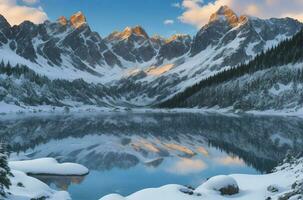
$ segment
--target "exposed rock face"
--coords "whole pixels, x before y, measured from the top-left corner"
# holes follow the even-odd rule
[[[230,25],[234,27],[238,25],[239,21],[239,19],[237,15],[227,6],[221,6],[217,12],[212,14],[210,18],[209,23],[215,23],[216,21],[227,20]]]
[[[266,41],[273,40],[280,34],[285,36],[285,37],[293,35],[301,29],[302,24],[295,20],[289,18],[264,20],[246,16],[242,16],[238,17],[231,9],[226,6],[222,6],[216,13],[212,14],[209,21],[197,34],[194,39],[191,50],[191,54],[195,55],[204,50],[210,46],[216,46],[218,50],[225,47],[225,45],[230,43],[233,41],[238,43],[239,51],[230,57],[226,57],[225,61],[229,63],[224,62],[222,63],[233,65],[244,59],[250,59],[252,55],[248,55],[244,52],[251,42],[255,44],[252,48],[252,54],[259,52],[267,46]],[[218,58],[224,56],[223,51],[222,54],[217,56]],[[234,63],[229,61],[234,60]]]
[[[79,12],[71,16],[70,21],[71,25],[75,28],[79,28],[81,26],[86,23],[86,18],[83,14],[82,12]]]
[[[165,38],[162,37],[158,35],[154,35],[156,36],[152,36],[150,39],[155,49],[157,49],[157,50],[161,48],[162,45],[165,44]]]
[[[132,28],[130,27],[125,28],[124,31],[120,32],[115,32],[111,34],[105,39],[107,43],[108,44],[112,46],[112,49],[114,53],[120,56],[127,61],[132,62],[137,62],[141,63],[146,62],[152,59],[156,54],[156,49],[155,49],[152,41],[149,37],[146,32],[142,27],[138,26]]]
[[[1,15],[0,16],[0,45],[4,43],[7,43],[9,38],[11,37],[11,27],[10,25],[5,18]]]
[[[116,32],[112,34],[107,38],[110,40],[121,40],[136,39],[133,37],[137,37],[143,39],[148,39],[149,37],[143,28],[139,26],[135,26],[137,27],[127,27],[121,32]]]
[[[166,40],[160,49],[159,53],[157,57],[160,62],[163,62],[164,59],[170,60],[174,58],[179,57],[187,53],[190,49],[191,41],[192,41],[190,36],[189,35],[185,35],[178,34],[174,35],[170,38]]]
[[[56,21],[59,21],[57,22],[63,26],[66,26],[68,22],[66,18],[67,17],[62,16]]]
[[[29,60],[33,62],[36,60],[37,56],[32,40],[34,38],[41,34],[42,35],[44,31],[45,33],[45,28],[36,25],[29,21],[25,21],[18,26],[13,26],[12,29],[12,33],[11,38],[14,38],[17,45],[16,52],[16,53]]]
[[[99,75],[95,70],[96,67],[119,65],[121,64],[117,57],[112,53],[106,53],[106,52],[110,51],[103,40],[98,33],[92,32],[89,26],[87,25],[85,16],[80,12],[74,14],[68,21],[65,17],[61,17],[54,23],[47,21],[42,24],[37,25],[32,23],[33,22],[26,21],[17,26],[11,27],[7,22],[3,16],[0,16],[0,27],[1,31],[0,36],[0,46],[7,44],[10,39],[9,48],[22,57],[34,63],[40,64],[37,60],[45,59],[48,65],[53,66],[62,66],[65,60],[66,66],[64,67],[74,67],[80,70],[88,72],[95,75]],[[111,56],[105,60],[104,56],[104,53]],[[70,64],[66,62],[68,60]]]

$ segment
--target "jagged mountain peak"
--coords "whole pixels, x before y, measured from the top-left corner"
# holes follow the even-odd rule
[[[175,34],[173,35],[165,41],[167,43],[175,41],[185,40],[189,40],[191,39],[190,35],[186,34]]]
[[[221,6],[217,11],[210,16],[209,23],[213,23],[219,21],[228,21],[231,26],[237,26],[239,22],[239,18],[235,12],[232,9],[225,5],[226,6]]]
[[[6,20],[4,16],[0,15],[0,31],[2,34],[0,34],[0,41],[5,42],[7,41],[7,37],[10,33],[11,26],[7,20]],[[6,36],[1,35],[4,34]]]
[[[137,34],[135,35],[146,37],[144,38],[149,38],[145,30],[140,26],[136,26],[132,28],[132,33]]]
[[[68,21],[66,17],[62,16],[58,18],[57,22],[63,26],[66,26],[68,23]]]
[[[87,21],[85,15],[80,11],[76,13],[71,16],[69,20],[64,16],[60,16],[57,20],[57,23],[63,26],[65,26],[69,25],[74,28],[76,29],[87,23]]]
[[[230,6],[224,5],[222,6],[218,9],[216,13],[219,15],[225,15],[229,13],[234,14],[236,13],[229,7]]]
[[[72,80],[80,78],[88,82],[105,83],[112,91],[114,97],[127,99],[131,103],[138,104],[153,103],[164,99],[212,74],[252,59],[259,53],[277,44],[283,39],[293,36],[303,25],[296,20],[288,19],[272,19],[266,20],[236,15],[238,23],[245,19],[250,22],[236,27],[230,26],[227,20],[207,24],[191,39],[188,35],[176,34],[169,39],[173,42],[166,43],[166,38],[158,36],[149,37],[141,26],[129,27],[120,32],[115,32],[103,40],[96,32],[91,31],[84,15],[80,12],[70,18],[61,17],[55,22],[45,22],[39,25],[27,22],[11,27],[3,26],[0,19],[0,49],[2,53],[0,58],[7,62],[16,63],[24,63],[39,74],[52,78]],[[232,18],[237,14],[223,6],[213,17],[213,21],[219,17]],[[135,68],[145,72],[135,75],[124,75]],[[152,74],[147,74],[144,70],[153,66],[157,71]],[[15,56],[6,56],[6,51]],[[79,28],[74,30],[72,23]],[[114,87],[110,86],[114,83]]]
[[[5,25],[6,26],[10,26],[10,25],[4,16],[0,14],[0,24],[1,26]]]
[[[140,26],[138,25],[134,27],[127,27],[121,32],[116,31],[110,34],[107,38],[108,41],[119,40],[124,40],[128,39],[132,36],[134,36],[141,37],[145,39],[149,39],[149,37],[145,30]]]
[[[165,38],[160,35],[156,34],[152,36],[151,39],[156,40],[165,40]]]
[[[84,24],[86,24],[86,18],[82,12],[80,11],[76,13],[70,17],[70,23],[74,28],[78,28],[82,26]]]

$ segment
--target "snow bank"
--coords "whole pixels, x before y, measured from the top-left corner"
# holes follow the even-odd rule
[[[75,176],[79,175],[79,176],[88,174],[89,170],[85,167],[79,164],[71,163],[61,163],[63,164],[58,163],[55,159],[51,158],[42,158],[33,160],[17,161],[11,161],[9,162],[9,166],[11,169],[21,171],[28,174],[41,175],[61,175],[70,176],[74,175]]]
[[[187,198],[189,197],[189,195],[182,192],[179,190],[186,189],[186,187],[178,185],[170,184],[172,185],[168,185],[158,188],[151,188],[142,190],[135,193],[125,198],[117,194],[111,194],[104,197],[99,200],[158,200],[162,199],[169,200],[191,200]]]
[[[7,199],[12,200],[24,200],[37,199],[45,197],[49,200],[70,200],[71,198],[69,194],[67,192],[63,191],[57,191],[53,190],[44,183],[32,177],[28,176],[23,172],[14,170],[12,170],[13,177],[11,177],[11,181],[12,185],[9,190],[11,194],[7,196]]]
[[[254,200],[269,199],[276,200],[282,197],[288,197],[284,199],[298,200],[303,198],[302,194],[303,192],[303,157],[293,162],[285,164],[279,167],[277,167],[275,172],[270,174],[262,175],[235,174],[227,176],[217,176],[210,179],[200,186],[195,190],[178,185],[168,185],[158,188],[153,188],[142,190],[126,197],[123,197],[117,194],[107,195],[99,200],[153,200],[157,199],[174,200],[195,200],[199,199],[212,200]],[[239,186],[239,193],[231,196],[227,195],[222,195],[217,190],[228,185]]]

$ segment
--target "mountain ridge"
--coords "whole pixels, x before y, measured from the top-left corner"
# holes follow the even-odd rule
[[[292,38],[284,41],[267,51],[259,54],[251,61],[246,64],[242,64],[236,67],[221,72],[205,79],[193,86],[188,88],[183,92],[178,94],[167,101],[159,105],[161,107],[191,107],[202,106],[211,107],[215,106],[226,107],[231,107],[234,109],[249,110],[256,109],[260,110],[269,109],[284,109],[288,107],[283,102],[293,105],[293,109],[298,109],[303,107],[303,94],[299,88],[302,88],[303,74],[303,68],[301,67],[303,60],[303,29]],[[258,94],[262,96],[262,99],[255,98]],[[224,97],[222,94],[226,95],[228,92],[232,93]],[[207,94],[211,91],[212,95]],[[210,98],[206,99],[207,95]]]
[[[10,26],[4,17],[0,17],[0,57],[5,63],[10,62],[13,66],[20,64],[28,66],[31,70],[52,80],[60,79],[67,81],[82,79],[88,84],[102,85],[111,91],[110,97],[120,105],[120,102],[138,106],[152,105],[165,100],[206,78],[219,72],[249,61],[261,52],[273,47],[282,41],[295,35],[302,27],[302,23],[290,18],[275,19],[275,18],[263,20],[258,18],[246,17],[243,24],[244,17],[238,17],[229,7],[222,7],[210,17],[210,22],[201,28],[193,38],[188,35],[180,34],[167,39],[157,36],[150,37],[141,26],[129,27],[120,32],[115,32],[103,38],[96,32],[92,31],[83,13],[79,12],[67,19],[66,17],[61,17],[55,22],[47,21],[38,25],[26,21],[17,26]],[[220,16],[228,17],[223,21]]]

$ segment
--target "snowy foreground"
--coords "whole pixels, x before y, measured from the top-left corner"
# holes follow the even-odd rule
[[[59,175],[84,175],[88,173],[88,169],[81,165],[72,163],[65,163],[59,164],[55,159],[51,158],[41,158],[41,159],[22,161],[10,161],[9,165],[12,171],[13,177],[11,177],[12,186],[9,188],[7,199],[12,200],[29,200],[36,199],[61,200],[70,200],[71,198],[67,192],[63,191],[57,191],[50,188],[49,186],[35,178],[29,176],[26,174],[36,174]]]
[[[13,177],[11,179],[12,185],[9,190],[10,191],[8,192],[12,194],[7,195],[7,199],[12,200],[27,200],[43,198],[44,197],[48,197],[48,200],[70,200],[71,198],[69,194],[67,192],[63,191],[56,191],[50,188],[49,186],[35,178],[31,177],[27,175],[23,172],[15,170],[12,170]]]
[[[145,189],[126,197],[124,197],[118,194],[111,194],[99,199],[102,200],[155,200],[159,199],[172,200],[195,200],[199,199],[212,200],[225,200],[229,199],[238,200],[291,200],[299,200],[303,199],[303,157],[301,159],[285,164],[276,168],[274,173],[263,175],[253,175],[235,174],[227,176],[222,175],[211,178],[197,188],[189,188],[179,185],[168,185],[158,188]]]

